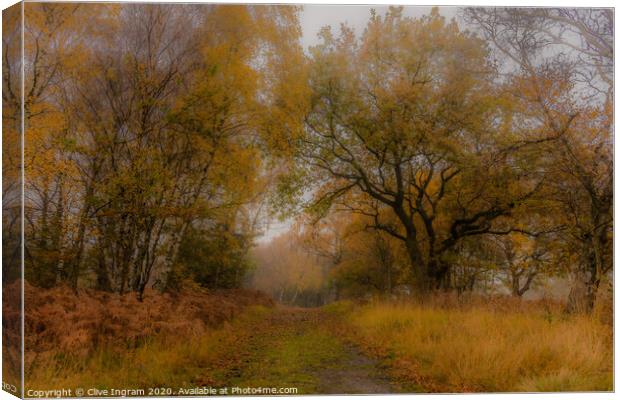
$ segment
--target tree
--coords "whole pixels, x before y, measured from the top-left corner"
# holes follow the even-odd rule
[[[70,125],[63,102],[64,86],[77,65],[84,61],[85,39],[92,34],[91,28],[98,25],[105,26],[106,13],[99,14],[95,10],[72,5],[31,3],[24,7],[24,135],[24,172],[25,274],[29,281],[40,286],[50,286],[68,280],[64,264],[73,257],[68,244],[72,241],[73,223],[70,211],[79,208],[79,194],[75,191],[74,180],[77,172],[68,152],[71,142]],[[14,79],[15,73],[6,75],[6,83],[8,87],[20,84]],[[15,90],[7,88],[8,97],[14,97]]]
[[[146,5],[31,4],[26,7],[28,75],[27,105],[29,140],[26,165],[28,180],[27,231],[29,258],[28,279],[38,286],[52,286],[65,281],[75,290],[82,284],[121,293],[134,290],[140,299],[148,283],[176,275],[181,244],[191,242],[196,231],[210,237],[199,244],[217,247],[231,238],[244,238],[239,248],[246,252],[256,232],[252,208],[265,197],[261,185],[273,150],[282,152],[282,129],[294,129],[294,111],[300,96],[287,94],[299,84],[294,78],[297,68],[281,68],[288,59],[299,60],[303,55],[298,40],[297,6]]]
[[[23,133],[21,124],[22,120],[21,97],[21,59],[22,30],[21,17],[23,3],[19,3],[2,10],[2,174],[2,301],[3,305],[2,326],[2,351],[3,381],[15,388],[20,387],[23,356],[22,340],[23,336],[20,322],[23,318],[21,282],[22,272],[22,177],[23,162],[21,155]],[[14,394],[21,395],[21,389],[17,389]]]
[[[554,247],[547,242],[545,237],[532,238],[522,235],[515,234],[503,237],[494,238],[495,245],[498,247],[501,256],[499,264],[500,278],[510,290],[512,295],[516,297],[521,297],[536,284],[542,274],[550,275],[554,266],[553,261],[557,261],[551,257],[551,251]]]
[[[611,11],[602,9],[545,9],[535,10],[498,8],[494,9],[467,9],[465,15],[480,31],[485,39],[494,46],[500,59],[504,59],[508,79],[513,84],[510,90],[520,111],[517,117],[521,124],[530,126],[531,142],[546,143],[540,149],[546,153],[541,169],[546,176],[547,188],[543,193],[548,202],[548,212],[557,216],[557,225],[565,228],[562,238],[567,247],[566,252],[576,254],[573,271],[575,284],[569,300],[569,309],[591,310],[600,281],[611,269],[613,179],[612,130],[613,86],[611,82],[611,73],[613,62],[613,20]]]
[[[368,228],[372,223],[369,217],[349,214],[347,223],[342,225],[346,234],[343,249],[344,256],[335,267],[331,274],[341,293],[345,296],[360,297],[375,294],[391,295],[394,287],[407,280],[409,269],[404,267],[407,259],[402,242],[383,231]]]
[[[245,275],[252,267],[248,254],[249,238],[237,233],[225,231],[226,226],[219,226],[217,230],[204,232],[191,230],[185,234],[180,245],[177,262],[181,264],[181,276],[175,277],[168,276],[166,284],[169,289],[174,288],[180,279],[185,278],[191,279],[202,286],[209,288],[234,288],[240,286]]]
[[[420,292],[439,287],[446,287],[449,268],[444,255],[465,237],[508,233],[514,229],[507,218],[539,189],[540,182],[525,171],[525,163],[509,146],[512,140],[510,109],[492,84],[497,74],[488,58],[484,43],[467,32],[461,32],[455,21],[448,23],[435,10],[428,16],[418,19],[404,18],[400,8],[392,8],[383,18],[373,13],[363,36],[358,41],[350,29],[344,27],[338,39],[327,29],[322,31],[323,43],[312,49],[310,83],[312,93],[311,108],[305,120],[307,133],[299,141],[298,157],[306,172],[319,186],[314,192],[313,208],[319,211],[334,207],[365,215],[373,219],[373,226],[402,241],[407,249],[415,282]],[[396,224],[382,218],[390,213],[396,218]]]
[[[19,83],[21,79],[21,7],[17,5],[8,8],[3,11],[2,40],[3,59],[2,66],[3,79],[2,84],[2,123],[3,131],[2,140],[3,144],[2,151],[2,196],[3,255],[2,260],[3,286],[21,277],[21,199],[22,195],[21,176],[22,161],[21,156],[21,141],[22,137],[21,120],[21,87]],[[5,304],[19,304],[19,301],[5,301]]]

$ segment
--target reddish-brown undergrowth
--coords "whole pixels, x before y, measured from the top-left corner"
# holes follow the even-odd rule
[[[80,289],[77,294],[65,286],[48,289],[37,288],[25,283],[25,344],[26,362],[35,358],[43,358],[47,355],[56,356],[60,353],[76,355],[84,355],[103,346],[126,348],[136,347],[148,339],[157,336],[166,336],[184,338],[202,334],[207,328],[223,324],[237,315],[248,305],[273,306],[273,301],[261,292],[246,290],[208,290],[188,283],[177,293],[173,294],[147,290],[142,301],[138,301],[134,292],[122,295],[89,289]],[[19,311],[14,305],[4,304],[3,309],[5,322],[9,327],[19,323]],[[19,282],[3,289],[7,291],[19,291]]]

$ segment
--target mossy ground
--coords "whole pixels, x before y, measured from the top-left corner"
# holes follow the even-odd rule
[[[388,380],[386,371],[379,367],[377,362],[363,355],[339,336],[333,325],[333,316],[321,310],[283,308],[267,309],[258,306],[231,323],[200,337],[185,339],[167,337],[163,340],[155,340],[121,354],[103,350],[80,362],[74,358],[62,360],[62,370],[57,369],[59,360],[53,365],[35,367],[29,376],[28,388],[41,390],[49,387],[116,388],[131,388],[172,387],[174,395],[180,388],[204,387],[223,388],[295,388],[297,394],[388,393],[398,390]]]
[[[259,332],[250,347],[252,350],[244,368],[238,371],[238,375],[230,378],[231,385],[257,387],[297,387],[299,394],[330,393],[338,394],[351,393],[389,393],[394,389],[385,376],[385,372],[378,367],[377,363],[359,353],[355,348],[336,335],[329,318],[320,310],[289,309],[279,312],[268,320],[269,332]]]

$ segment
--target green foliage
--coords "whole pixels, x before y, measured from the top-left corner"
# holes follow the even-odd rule
[[[192,279],[202,286],[210,288],[234,288],[239,287],[246,273],[252,268],[252,264],[247,254],[247,248],[249,244],[248,238],[241,235],[228,232],[204,232],[197,230],[190,230],[180,244],[178,261],[181,267],[181,275]]]
[[[279,176],[276,183],[274,192],[270,198],[270,206],[277,214],[279,218],[283,220],[296,214],[299,210],[299,204],[301,204],[303,196],[309,184],[309,177],[303,169],[292,166],[288,172]]]
[[[368,264],[362,260],[355,260],[339,266],[333,271],[332,277],[338,286],[340,295],[346,297],[362,297],[367,294],[380,293],[384,291],[383,282],[385,278],[384,272],[377,266],[372,264]]]

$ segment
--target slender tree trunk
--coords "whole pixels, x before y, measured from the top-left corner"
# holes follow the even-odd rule
[[[64,236],[63,228],[65,223],[64,219],[64,184],[60,179],[58,191],[58,202],[56,212],[54,219],[54,234],[52,248],[57,252],[58,256],[56,260],[55,271],[55,280],[54,284],[60,282],[64,274],[63,234]]]
[[[299,291],[299,286],[296,286],[296,288],[293,296],[290,303],[292,305],[294,305],[298,295]]]
[[[387,268],[387,286],[386,284],[387,293],[391,295],[392,293],[392,264],[390,263],[388,263]]]
[[[111,291],[111,283],[110,281],[106,263],[106,258],[103,251],[102,247],[99,247],[98,254],[98,265],[96,273],[97,277],[97,289],[105,291]]]
[[[80,222],[79,222],[77,239],[76,240],[73,255],[73,259],[71,265],[69,280],[71,288],[75,291],[77,291],[81,263],[84,250],[84,243],[86,228],[86,217],[89,210],[85,209],[80,217]]]

